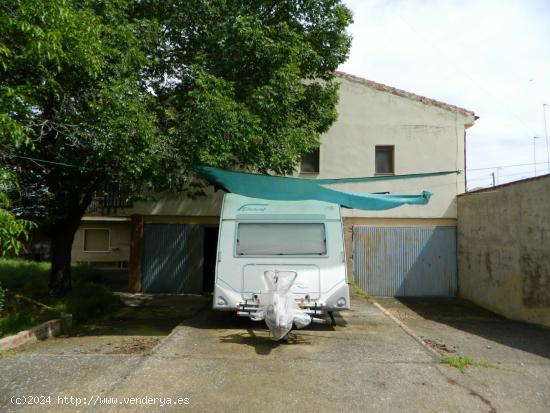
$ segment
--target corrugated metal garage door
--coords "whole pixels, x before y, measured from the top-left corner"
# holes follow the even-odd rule
[[[355,282],[363,289],[371,295],[384,296],[456,296],[457,290],[456,247],[456,227],[376,227],[359,225],[353,227],[353,265]]]
[[[197,225],[175,224],[144,224],[144,240],[142,260],[142,288],[143,292],[160,293],[177,293],[194,292],[201,290],[202,276],[198,280],[196,274],[195,254],[201,260],[200,264],[202,267],[202,228]]]

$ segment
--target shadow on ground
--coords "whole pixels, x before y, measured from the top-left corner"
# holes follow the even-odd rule
[[[266,355],[270,354],[272,350],[280,346],[305,345],[312,344],[309,338],[295,331],[291,331],[288,337],[288,341],[275,341],[271,339],[268,331],[260,331],[248,329],[246,333],[236,333],[227,335],[220,338],[220,342],[223,344],[233,343],[231,344],[241,344],[253,347],[258,355]]]
[[[550,359],[550,329],[544,327],[521,322],[511,321],[475,305],[468,301],[460,299],[432,298],[375,298],[386,308],[404,322],[418,318],[434,321],[497,343]]]
[[[205,308],[210,305],[211,297],[202,295],[162,295],[118,293],[123,303],[120,309],[104,318],[92,321],[79,326],[73,331],[72,335],[83,336],[121,335],[134,336],[166,336],[178,325],[183,321],[196,316]]]
[[[211,332],[212,336],[222,344],[240,344],[253,347],[257,355],[268,355],[275,349],[280,346],[306,345],[311,344],[309,334],[313,333],[316,334],[324,332],[334,332],[336,327],[345,327],[347,323],[339,313],[334,313],[336,326],[331,325],[329,321],[327,324],[311,324],[303,329],[293,329],[289,334],[289,338],[287,342],[272,340],[271,334],[264,321],[253,321],[246,317],[237,316],[235,312],[214,311],[209,304],[195,317],[186,319],[181,322],[180,326],[201,330],[206,330]]]
[[[122,305],[115,311],[100,319],[93,320],[77,326],[72,330],[70,335],[34,343],[21,350],[26,352],[56,354],[109,354],[142,355],[147,354],[151,351],[184,320],[195,317],[203,311],[206,307],[210,307],[211,297],[199,295],[167,295],[133,294],[118,292]]]
[[[245,331],[249,333],[237,333],[228,335],[225,342],[240,342],[261,347],[260,352],[274,343],[269,336],[269,331],[264,321],[255,322],[246,317],[237,316],[233,311],[228,312],[216,311],[211,308],[212,297],[208,295],[131,294],[117,292],[124,304],[119,310],[105,318],[93,321],[77,327],[73,332],[72,336],[166,336],[178,325],[199,329],[212,330],[236,330]],[[311,325],[300,331],[335,331],[327,317],[327,324],[319,324]],[[344,327],[347,323],[336,311],[334,315],[337,326]],[[288,343],[296,343],[301,341],[293,332]],[[264,341],[271,344],[264,345]]]
[[[212,299],[211,295],[179,294],[133,294],[128,292],[127,287],[128,283],[127,269],[103,269],[97,273],[99,278],[93,281],[98,282],[111,288],[121,298],[124,305],[118,311],[103,319],[88,323],[76,329],[72,334],[80,336],[122,335],[135,336],[166,336],[178,325],[187,326],[199,329],[232,329],[247,330],[251,335],[254,331],[270,333],[264,321],[255,322],[245,317],[239,317],[232,311],[227,312],[215,311],[211,308]],[[239,338],[239,333],[227,339],[228,342],[232,340],[243,340],[249,343],[262,343],[264,339],[260,336]],[[317,331],[335,331],[328,318],[328,324],[316,324],[310,327],[306,327],[306,331],[312,328]],[[333,312],[337,326],[344,327],[347,323],[338,312]],[[266,338],[269,342],[273,342],[270,338]]]

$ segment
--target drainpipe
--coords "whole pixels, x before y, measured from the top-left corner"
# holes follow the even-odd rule
[[[464,130],[464,178],[465,186],[464,188],[466,193],[467,191],[467,160],[466,155],[467,157],[466,146],[466,141],[467,143],[466,134],[466,130]]]

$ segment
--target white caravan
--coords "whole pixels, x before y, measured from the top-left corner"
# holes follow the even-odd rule
[[[321,316],[327,313],[332,317],[332,311],[350,309],[349,289],[347,284],[343,228],[339,205],[319,201],[276,201],[252,198],[230,193],[225,195],[222,208],[219,233],[213,308],[219,310],[236,311],[238,315],[259,319],[259,312],[264,312],[266,303],[273,294],[273,282],[286,275],[290,295],[303,313],[310,315],[313,322],[324,322]],[[294,317],[294,324],[299,326],[298,318]]]

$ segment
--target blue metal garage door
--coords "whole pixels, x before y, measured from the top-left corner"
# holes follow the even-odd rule
[[[186,293],[190,275],[188,269],[188,255],[185,250],[188,249],[188,240],[189,226],[182,224],[145,224],[144,229],[144,240],[142,260],[142,288],[144,292],[157,293]]]
[[[353,258],[354,280],[363,289],[371,295],[382,296],[456,296],[457,290],[456,247],[456,227],[376,227],[359,225],[353,227]]]

